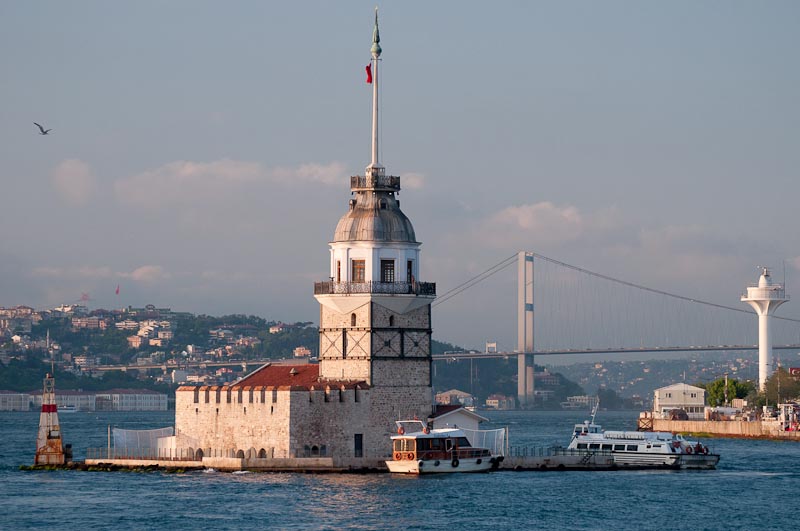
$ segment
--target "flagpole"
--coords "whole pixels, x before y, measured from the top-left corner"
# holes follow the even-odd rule
[[[373,34],[373,43],[371,49],[373,72],[372,85],[373,83],[373,102],[372,125],[372,150],[371,163],[366,174],[374,176],[381,175],[383,168],[380,164],[379,159],[379,89],[378,85],[379,81],[378,64],[382,50],[380,46],[380,39],[378,25],[378,11],[376,6],[375,13],[375,24]]]

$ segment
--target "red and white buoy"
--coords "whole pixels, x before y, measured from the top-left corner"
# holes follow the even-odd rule
[[[64,447],[58,419],[54,385],[54,377],[49,373],[45,376],[42,400],[42,404],[37,442],[37,448],[35,456],[35,465],[61,465],[65,463]]]

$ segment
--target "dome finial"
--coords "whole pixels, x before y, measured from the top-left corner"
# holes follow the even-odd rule
[[[380,56],[382,51],[380,45],[380,39],[378,23],[378,8],[376,5],[375,10],[375,23],[373,33],[373,44],[371,48],[371,53],[376,56]]]

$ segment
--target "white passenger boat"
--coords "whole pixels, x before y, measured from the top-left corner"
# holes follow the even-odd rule
[[[59,414],[60,413],[74,413],[80,411],[78,407],[74,405],[64,405],[62,406],[58,406],[57,410]]]
[[[430,429],[421,421],[397,421],[397,435],[392,436],[393,459],[385,462],[389,471],[395,473],[419,474],[466,472],[480,472],[497,468],[504,459],[503,450],[505,446],[505,429],[495,430],[470,430],[454,428]],[[483,441],[479,447],[470,442],[470,438]]]
[[[681,435],[675,435],[670,432],[604,431],[600,425],[594,423],[596,409],[591,420],[575,426],[568,449],[581,451],[612,454],[614,464],[621,467],[640,468],[659,467],[689,469],[714,469],[721,456],[710,452],[709,448],[698,442],[685,440]]]

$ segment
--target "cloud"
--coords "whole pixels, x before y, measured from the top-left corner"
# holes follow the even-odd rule
[[[402,188],[409,190],[415,190],[423,188],[425,184],[425,177],[423,174],[412,172],[401,174],[401,184]]]
[[[82,206],[88,203],[95,191],[96,187],[96,180],[89,167],[85,162],[77,159],[69,159],[63,161],[54,169],[52,178],[54,186],[59,195],[68,203],[74,206]]]
[[[277,168],[267,172],[267,178],[272,181],[281,182],[285,184],[294,184],[298,182],[315,182],[330,185],[340,185],[345,182],[346,170],[344,164],[335,161],[326,165],[314,163],[303,164],[295,168]]]
[[[276,184],[287,186],[310,182],[328,185],[340,185],[346,181],[345,165],[335,161],[328,164],[306,163],[293,168],[285,167],[270,169],[259,163],[226,159],[209,162],[175,161],[154,169],[120,179],[115,184],[115,192],[119,201],[135,206],[150,208],[186,204],[206,204],[230,197],[239,197],[247,193],[267,193],[269,186]]]
[[[508,207],[492,215],[483,222],[479,231],[481,239],[487,244],[504,247],[523,245],[532,248],[538,245],[564,241],[572,241],[578,238],[585,230],[584,217],[576,207],[570,205],[559,207],[550,202],[539,203]]]
[[[48,266],[42,266],[33,268],[30,273],[31,277],[61,279],[94,279],[125,278],[144,283],[151,283],[168,278],[171,276],[163,267],[154,265],[143,265],[129,272],[115,272],[110,267],[104,266],[83,266],[72,268],[64,268]]]
[[[121,273],[120,276],[131,279],[135,281],[147,284],[151,284],[166,279],[170,278],[171,275],[161,266],[150,265],[146,265],[138,268],[129,273]]]

